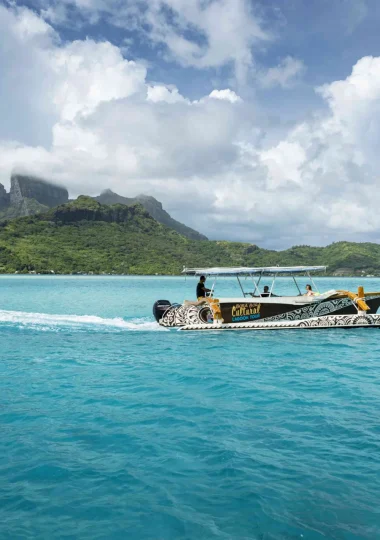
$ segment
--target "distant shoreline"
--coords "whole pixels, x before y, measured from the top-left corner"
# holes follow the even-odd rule
[[[41,273],[27,272],[4,273],[0,272],[0,276],[9,277],[29,277],[33,278],[38,277],[89,277],[93,278],[98,277],[104,278],[109,277],[148,277],[152,278],[171,277],[171,278],[180,277],[188,279],[196,279],[196,276],[186,276],[182,273],[176,274],[130,274],[84,273],[51,273],[45,272]],[[326,274],[320,275],[316,274],[312,277],[319,279],[333,278],[338,279],[350,278],[365,279],[380,279],[380,275],[368,275],[350,274],[342,275]],[[287,276],[279,276],[275,279],[288,279]],[[232,276],[223,276],[224,279],[234,277]],[[309,276],[298,276],[306,278]]]

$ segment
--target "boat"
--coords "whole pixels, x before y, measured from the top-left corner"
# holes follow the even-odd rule
[[[376,313],[380,305],[380,292],[364,292],[363,287],[359,287],[357,292],[345,290],[330,290],[320,293],[312,275],[326,272],[326,266],[297,266],[285,267],[274,266],[270,267],[232,267],[184,268],[182,273],[186,276],[204,276],[214,278],[210,292],[204,298],[196,300],[186,300],[181,304],[163,300],[156,301],[153,307],[153,313],[156,320],[161,326],[178,328],[182,330],[233,329],[270,329],[352,327],[380,327],[380,316]],[[215,297],[215,289],[218,278],[224,276],[236,277],[239,293],[232,297]],[[276,295],[276,279],[280,276],[287,276],[294,283],[296,295]],[[297,278],[307,276],[314,289],[311,295],[303,295]],[[265,294],[259,289],[262,277],[270,277],[272,281]]]

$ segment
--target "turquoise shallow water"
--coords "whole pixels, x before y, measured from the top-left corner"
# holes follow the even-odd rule
[[[176,301],[192,297],[195,281],[181,278],[18,277],[0,277],[1,306],[0,313],[0,538],[159,539],[380,539],[379,495],[380,491],[380,333],[376,330],[363,330],[188,333],[158,328],[151,315],[151,305],[158,297]],[[326,278],[319,280],[322,290],[338,287],[354,290],[359,280],[334,280]],[[366,290],[380,290],[380,280],[362,279]],[[226,294],[234,290],[234,281],[225,279],[219,285]],[[279,290],[287,290],[287,281],[279,280]]]

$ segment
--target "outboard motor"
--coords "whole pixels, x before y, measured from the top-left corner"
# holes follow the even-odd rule
[[[153,314],[157,322],[159,322],[163,316],[166,311],[170,308],[172,304],[167,300],[159,300],[154,303],[153,308]]]

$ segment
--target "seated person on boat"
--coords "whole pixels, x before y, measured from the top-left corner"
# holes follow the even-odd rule
[[[308,284],[306,286],[306,290],[307,292],[303,295],[306,296],[317,296],[320,294],[313,291],[311,286],[312,285]]]
[[[264,286],[263,293],[262,292],[260,296],[263,297],[269,297],[271,295],[269,290],[269,286],[265,285],[267,286]]]

